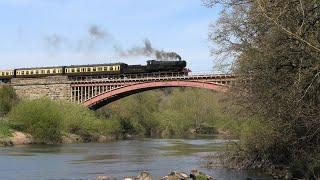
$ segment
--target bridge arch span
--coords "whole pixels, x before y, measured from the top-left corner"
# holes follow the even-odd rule
[[[85,106],[95,110],[100,108],[105,105],[115,101],[122,98],[138,93],[150,90],[163,88],[170,87],[190,87],[206,89],[212,90],[220,92],[225,92],[229,89],[228,85],[223,84],[219,83],[208,82],[190,81],[156,81],[154,82],[143,82],[122,87],[104,93],[89,99],[83,103]]]

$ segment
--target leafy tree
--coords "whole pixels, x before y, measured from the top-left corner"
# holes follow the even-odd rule
[[[259,136],[260,140],[256,140],[251,136],[247,136],[247,140],[253,143],[244,143],[242,150],[247,152],[247,161],[241,162],[250,162],[242,166],[251,167],[258,163],[268,166],[272,164],[282,164],[287,165],[311,178],[319,177],[320,161],[319,157],[320,149],[320,63],[320,1],[316,0],[284,0],[280,1],[266,0],[203,0],[209,8],[218,4],[224,7],[216,27],[212,27],[209,38],[214,42],[219,44],[219,48],[213,50],[214,53],[231,55],[235,60],[233,70],[238,76],[238,81],[234,96],[238,103],[245,107],[248,114],[257,114],[262,117],[254,121],[260,121],[264,124],[270,124],[273,133],[270,137],[272,142]],[[250,148],[257,142],[266,144],[262,148]]]

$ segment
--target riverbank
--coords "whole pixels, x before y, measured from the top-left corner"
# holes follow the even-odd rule
[[[17,131],[13,131],[9,136],[0,138],[0,146],[11,146],[22,145],[41,144],[53,144],[51,143],[45,143],[41,141],[38,141],[34,138],[33,138],[31,134]],[[80,135],[72,134],[66,134],[64,135],[63,135],[60,142],[56,142],[55,144],[68,144],[81,143],[85,143],[85,141]],[[111,136],[99,135],[94,142],[100,143],[104,143],[109,142],[116,139],[116,137]]]

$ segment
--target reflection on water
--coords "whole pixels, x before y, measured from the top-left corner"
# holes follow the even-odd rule
[[[148,170],[152,175],[156,179],[167,174],[172,170],[176,170],[188,172],[192,169],[197,168],[219,179],[245,179],[250,176],[253,179],[266,179],[266,177],[260,176],[256,173],[227,171],[225,169],[211,170],[202,169],[200,164],[201,158],[210,153],[218,151],[223,147],[226,142],[225,140],[209,139],[192,140],[178,139],[163,140],[153,139],[135,140],[117,141],[104,144],[83,144],[61,145],[37,145],[13,147],[0,148],[0,179],[93,179],[97,176],[102,175],[106,175],[120,179],[127,176],[135,176],[141,171]]]

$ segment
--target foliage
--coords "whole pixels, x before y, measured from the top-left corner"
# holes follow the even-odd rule
[[[0,87],[0,117],[2,117],[7,114],[16,103],[17,103],[18,99],[13,89],[14,88],[12,88],[8,86],[4,86]]]
[[[11,136],[12,131],[11,130],[10,126],[9,125],[6,121],[0,119],[0,139],[5,138]]]
[[[119,128],[117,122],[105,120],[97,117],[95,113],[82,106],[62,101],[55,101],[44,98],[42,99],[21,101],[18,105],[14,107],[8,116],[9,121],[11,126],[15,129],[30,133],[35,138],[40,142],[49,143],[56,143],[60,142],[63,134],[67,133],[79,135],[86,142],[97,140],[100,135],[110,135]]]
[[[61,137],[62,119],[62,114],[60,111],[58,102],[53,102],[47,99],[37,99],[39,100],[27,101],[22,101],[16,106],[12,110],[8,115],[9,121],[14,127],[20,130],[24,131],[33,135],[33,137],[42,142],[46,142],[53,143],[59,142]]]
[[[254,1],[244,0],[204,0],[209,7],[219,4],[225,7],[219,19],[217,28],[212,28],[210,35],[211,40],[220,45],[218,49],[213,49],[214,53],[231,55],[235,58],[234,71],[238,76],[239,81],[234,91],[234,97],[244,108],[247,114],[256,114],[260,117],[253,120],[252,124],[242,132],[246,134],[243,138],[241,149],[248,161],[246,168],[254,167],[262,162],[269,162],[274,165],[286,165],[297,171],[303,172],[305,176],[317,178],[320,172],[319,146],[320,132],[320,65],[320,23],[319,19],[320,1],[314,0],[285,0],[281,1],[261,0]],[[253,124],[265,126],[270,129],[270,135],[265,131],[255,131],[256,126]],[[265,138],[266,134],[270,138]]]
[[[197,174],[195,179],[198,180],[207,180],[208,179],[206,175],[201,173]]]
[[[116,119],[120,121],[122,131],[121,134],[142,135],[146,136],[169,137],[181,137],[196,133],[197,134],[212,134],[217,133],[218,129],[232,132],[236,132],[228,127],[236,127],[236,125],[230,125],[237,122],[231,120],[232,117],[228,117],[225,113],[226,107],[222,105],[223,103],[223,95],[214,92],[190,88],[183,88],[179,89],[171,89],[152,91],[135,95],[129,97],[109,105],[100,111],[108,118]]]
[[[113,121],[109,121],[98,117],[94,112],[80,105],[75,104],[62,101],[59,102],[60,106],[60,112],[63,113],[62,122],[62,130],[69,133],[74,134],[80,135],[85,142],[95,141],[101,135],[109,135],[114,133],[118,128],[117,122]]]

